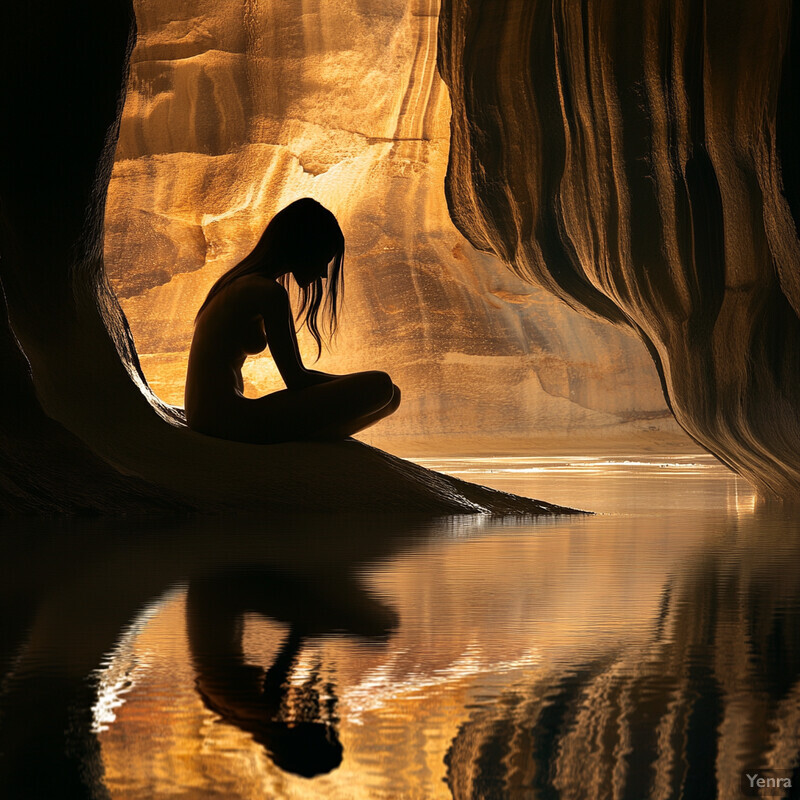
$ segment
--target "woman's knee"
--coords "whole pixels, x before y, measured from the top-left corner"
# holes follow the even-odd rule
[[[393,383],[390,376],[386,373],[381,371],[371,371],[358,374],[362,386],[364,399],[372,406],[379,408],[389,404],[393,401],[396,388]]]
[[[401,402],[401,393],[400,388],[393,384],[393,395],[388,405],[389,413],[394,413],[398,408]]]

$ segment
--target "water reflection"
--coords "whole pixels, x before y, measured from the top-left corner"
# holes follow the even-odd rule
[[[597,508],[615,492],[628,492],[624,514],[534,521],[469,518],[428,521],[379,517],[184,520],[158,526],[129,522],[33,523],[4,531],[4,557],[0,562],[0,665],[5,676],[0,694],[0,796],[11,798],[113,797],[338,798],[734,798],[744,768],[798,769],[800,730],[800,522],[794,515],[756,509],[729,474],[704,468],[678,478],[659,464],[646,472],[626,462],[624,474],[585,476],[573,470],[549,487],[560,502]]]
[[[448,784],[455,798],[699,798],[732,798],[740,796],[740,781],[744,770],[792,770],[793,786],[800,785],[800,524],[794,515],[764,512],[750,516],[707,522],[706,548],[667,579],[648,641],[637,647],[548,673],[526,687],[504,693],[494,705],[476,710],[460,729],[446,755]]]
[[[362,589],[354,573],[363,563],[385,558],[429,534],[432,523],[410,518],[394,520],[310,515],[269,520],[209,518],[163,523],[97,520],[75,522],[22,520],[4,522],[4,554],[0,578],[2,609],[0,719],[0,784],[3,798],[108,797],[98,739],[97,702],[100,668],[142,610],[176,585],[189,585],[188,624],[199,690],[208,706],[261,741],[279,764],[304,776],[335,767],[341,759],[341,745],[336,738],[333,687],[326,688],[330,699],[321,704],[314,677],[289,707],[286,680],[305,638],[328,628],[383,642],[397,620],[393,612]],[[243,662],[241,648],[241,616],[251,610],[290,623],[286,641],[267,673]],[[298,752],[307,747],[316,748],[304,764]],[[295,718],[304,702],[303,719]]]
[[[251,734],[257,743],[264,746],[278,768],[309,778],[330,771],[341,765],[343,748],[337,730],[335,686],[330,681],[322,688],[319,663],[294,691],[290,681],[305,640],[334,632],[369,639],[385,639],[396,625],[396,616],[388,607],[369,595],[347,572],[328,571],[322,580],[301,579],[274,569],[255,569],[248,567],[191,579],[186,600],[188,639],[197,676],[196,685],[206,707],[217,713],[220,718]],[[243,645],[243,617],[249,611],[287,623],[289,628],[269,669],[247,663]]]

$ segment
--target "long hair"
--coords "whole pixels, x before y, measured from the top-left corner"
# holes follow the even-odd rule
[[[301,320],[300,328],[307,327],[317,346],[317,358],[321,354],[323,333],[329,340],[334,334],[338,324],[338,316],[344,287],[343,268],[345,241],[340,227],[334,215],[314,199],[302,198],[286,206],[273,217],[253,250],[240,262],[221,276],[212,286],[198,312],[195,321],[216,295],[238,278],[249,274],[269,273],[276,265],[292,267],[302,265],[305,260],[318,261],[322,259],[332,263],[328,273],[327,287],[323,287],[322,278],[316,278],[307,287],[297,286],[300,299],[296,319]],[[288,289],[292,282],[291,271],[278,277],[278,282]]]

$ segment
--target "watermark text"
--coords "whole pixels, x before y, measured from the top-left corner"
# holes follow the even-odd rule
[[[793,770],[771,770],[749,769],[743,772],[740,783],[741,792],[744,797],[788,797],[793,787]]]

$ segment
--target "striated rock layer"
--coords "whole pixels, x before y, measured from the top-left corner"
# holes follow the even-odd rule
[[[692,437],[754,483],[765,496],[800,498],[800,245],[797,234],[798,204],[797,127],[792,113],[798,77],[798,20],[787,0],[766,3],[650,0],[638,3],[555,0],[444,0],[439,31],[439,68],[451,92],[453,110],[447,192],[453,220],[477,248],[498,254],[523,279],[547,289],[576,309],[632,329],[644,340],[660,373],[665,394],[678,422]]]
[[[449,146],[450,100],[435,67],[438,0],[399,0],[370,4],[324,0],[315,3],[266,0],[186,3],[136,0],[138,33],[109,194],[105,247],[109,275],[129,320],[148,382],[165,401],[181,405],[193,317],[212,282],[252,247],[272,214],[301,195],[314,197],[337,213],[347,238],[345,307],[339,336],[320,366],[335,372],[375,368],[389,370],[404,392],[400,412],[361,436],[367,441],[419,452],[422,447],[498,449],[513,440],[527,448],[585,448],[587,440],[653,442],[692,446],[671,418],[647,352],[632,336],[578,314],[510,272],[495,257],[476,251],[452,225],[443,191]],[[246,390],[252,397],[283,387],[268,353],[245,364]]]

